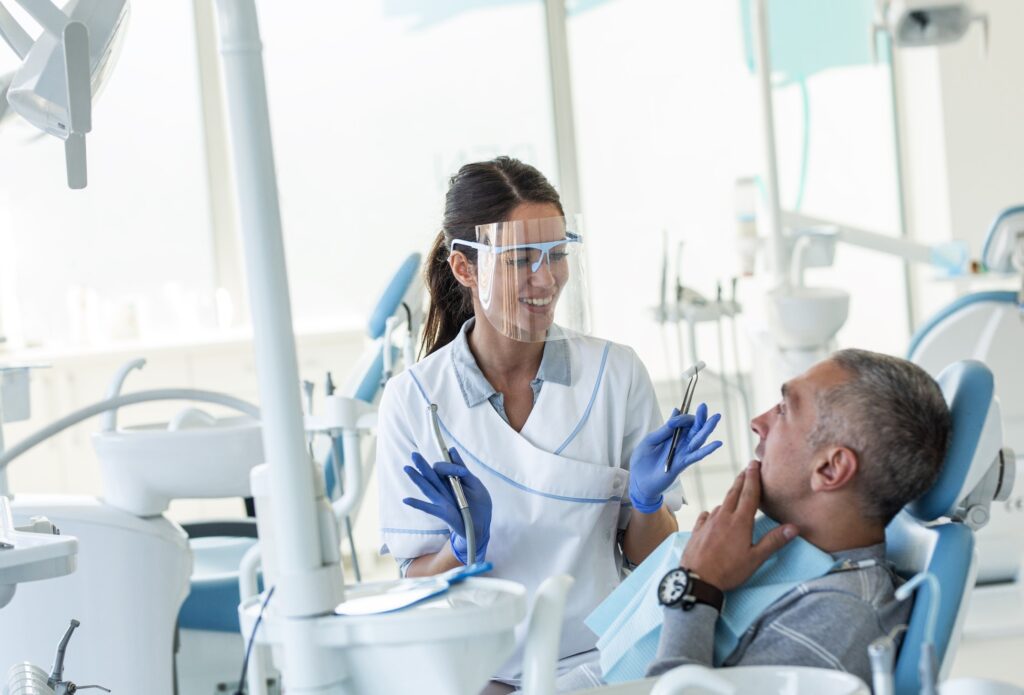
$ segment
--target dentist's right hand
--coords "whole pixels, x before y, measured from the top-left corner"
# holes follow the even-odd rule
[[[402,499],[405,504],[445,521],[451,530],[450,543],[454,554],[461,563],[467,564],[467,543],[465,526],[454,493],[446,476],[454,476],[459,478],[469,505],[470,514],[476,534],[476,562],[484,561],[489,539],[489,530],[492,513],[492,501],[486,488],[480,480],[469,471],[455,447],[448,450],[452,459],[452,464],[441,461],[431,465],[417,452],[412,452],[412,461],[415,467],[405,466],[404,471],[429,501],[412,498]]]

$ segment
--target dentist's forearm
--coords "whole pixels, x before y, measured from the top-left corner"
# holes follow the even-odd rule
[[[678,531],[678,523],[675,517],[664,503],[655,513],[646,514],[634,509],[631,514],[630,521],[623,538],[622,547],[627,558],[634,564],[640,564],[669,535]]]
[[[440,551],[415,558],[406,570],[406,577],[418,577],[433,576],[463,565],[455,556],[450,546],[447,542]]]

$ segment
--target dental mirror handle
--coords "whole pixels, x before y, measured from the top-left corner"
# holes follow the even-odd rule
[[[684,372],[682,377],[687,379],[687,386],[684,395],[679,414],[687,414],[689,410],[695,390],[699,372],[706,366],[703,361],[699,361]],[[674,432],[669,451],[665,464],[665,474],[670,471],[672,461],[676,452],[679,440],[682,432],[682,428],[676,428]]]

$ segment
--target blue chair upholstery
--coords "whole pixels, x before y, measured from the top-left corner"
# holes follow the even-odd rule
[[[973,531],[964,524],[946,519],[970,490],[979,467],[989,464],[977,455],[994,395],[993,375],[983,363],[967,360],[950,365],[937,377],[952,414],[952,437],[943,469],[933,487],[899,514],[887,528],[888,555],[904,579],[923,571],[933,573],[941,587],[934,638],[936,659],[940,674],[948,669],[966,605],[966,594],[973,587],[976,570]],[[929,608],[932,600],[930,587],[925,583],[918,590],[895,669],[896,693],[901,694],[919,693],[921,685],[919,666]]]
[[[256,543],[254,522],[249,522],[252,531],[241,537],[228,537],[224,535],[207,538],[194,537],[189,527],[190,542],[194,555],[194,566],[190,591],[179,614],[179,628],[234,633],[240,632],[237,608],[240,601],[238,578],[239,561],[250,546]],[[383,371],[383,335],[387,319],[401,309],[420,267],[421,255],[413,252],[404,260],[378,300],[367,326],[367,334],[374,341],[367,353],[359,362],[354,380],[354,392],[349,395],[369,403],[373,402],[380,390]],[[325,481],[328,495],[333,491],[336,483],[330,452],[325,469]],[[191,527],[198,534],[210,537],[209,531],[201,531],[202,523]]]
[[[1006,209],[999,213],[991,224],[984,243],[981,259],[989,271],[1005,273],[1012,273],[1016,270],[1024,270],[1019,268],[1014,269],[1013,254],[1014,238],[1024,230],[1024,205],[1018,205]]]

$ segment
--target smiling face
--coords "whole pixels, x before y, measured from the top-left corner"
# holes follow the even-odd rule
[[[764,513],[781,523],[798,520],[803,503],[812,495],[812,478],[823,454],[810,445],[811,436],[818,422],[818,394],[848,380],[847,374],[831,360],[827,360],[782,385],[780,403],[752,420],[751,426],[759,438],[755,453],[761,464],[762,495],[761,508]]]
[[[567,244],[565,223],[557,206],[546,203],[524,203],[517,206],[505,222],[480,226],[478,242],[487,246],[477,250],[474,292],[476,302],[487,320],[506,336],[524,342],[543,341],[554,322],[559,298],[570,277],[570,254],[575,252],[574,244]]]

